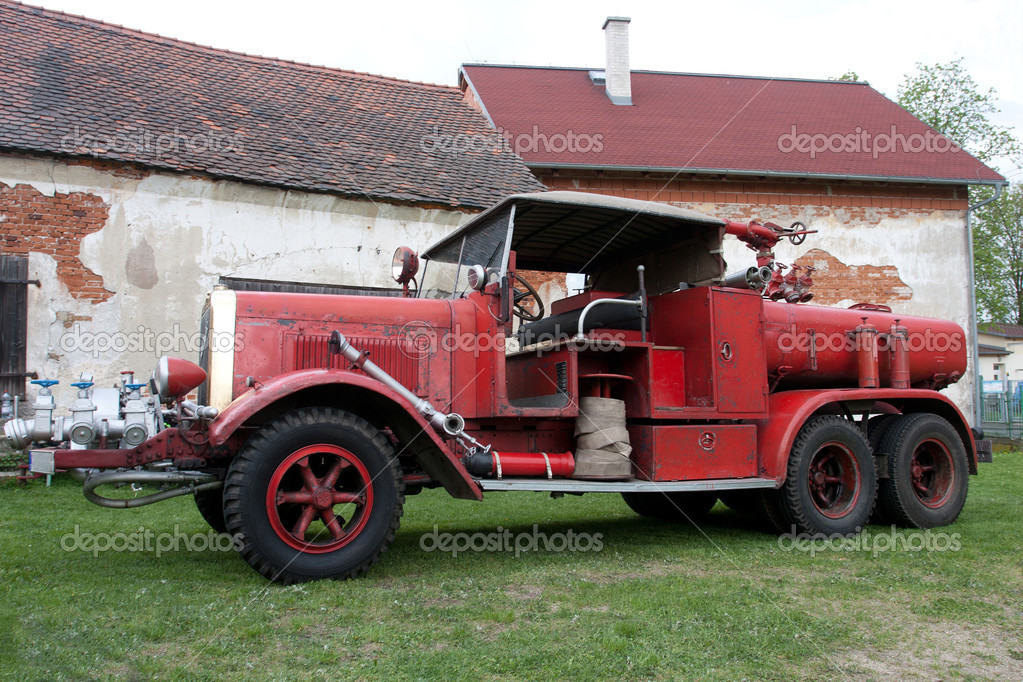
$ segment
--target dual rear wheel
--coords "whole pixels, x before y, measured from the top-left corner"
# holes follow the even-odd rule
[[[921,413],[883,417],[869,426],[867,438],[852,421],[836,415],[819,416],[807,421],[797,437],[790,455],[786,481],[780,490],[761,492],[761,512],[779,532],[806,533],[815,536],[849,535],[860,531],[867,523],[876,507],[875,517],[906,527],[931,528],[952,523],[959,515],[966,500],[968,467],[965,449],[959,435],[949,422],[938,415]],[[876,471],[875,452],[884,470]]]
[[[797,436],[789,457],[786,481],[779,490],[722,492],[721,500],[730,507],[753,515],[777,532],[805,533],[814,536],[844,536],[859,532],[872,518],[908,527],[931,528],[950,524],[960,515],[967,495],[968,464],[962,439],[949,422],[936,414],[921,413],[875,417],[869,424],[867,437],[853,421],[837,415],[816,416],[805,423]],[[630,508],[644,516],[672,520],[701,518],[714,505],[714,493],[673,493],[669,494],[622,494]]]

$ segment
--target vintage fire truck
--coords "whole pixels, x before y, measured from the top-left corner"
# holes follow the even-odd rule
[[[803,226],[729,222],[664,204],[568,192],[511,195],[420,254],[402,246],[394,255],[393,276],[404,287],[401,297],[242,292],[219,287],[210,294],[200,324],[206,341],[198,365],[180,358],[162,357],[146,386],[127,372],[118,387],[98,388],[84,376],[69,416],[57,417],[49,382],[41,381],[33,418],[8,421],[4,433],[17,447],[28,448],[33,472],[68,471],[83,481],[86,498],[102,506],[128,508],[190,493],[210,526],[237,536],[244,559],[271,580],[286,582],[357,576],[378,560],[396,535],[406,495],[441,486],[454,497],[477,501],[489,492],[618,493],[640,515],[672,520],[698,519],[719,500],[764,518],[778,530],[823,535],[856,533],[875,515],[889,522],[923,529],[952,523],[963,507],[981,440],[941,389],[963,377],[967,358],[964,331],[952,322],[902,315],[870,302],[843,309],[810,305],[812,273],[775,262],[773,249],[782,238],[800,243],[810,231]],[[545,306],[526,272],[585,274],[586,289]],[[734,235],[755,251],[757,265],[727,276],[721,250],[725,235]],[[153,493],[123,495],[126,485],[153,487]]]

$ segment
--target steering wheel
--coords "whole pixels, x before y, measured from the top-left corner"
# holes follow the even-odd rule
[[[536,290],[530,283],[516,273],[512,273],[513,278],[524,287],[527,291],[522,291],[512,286],[513,308],[513,314],[522,320],[528,322],[537,321],[543,318],[545,311],[545,307],[543,302]],[[531,297],[539,307],[538,312],[534,314],[525,307],[522,302]]]

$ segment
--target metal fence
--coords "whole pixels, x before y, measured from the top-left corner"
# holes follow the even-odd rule
[[[1005,391],[995,393],[986,391],[982,396],[982,421],[985,434],[1010,438],[1023,438],[1023,382],[1012,381],[1007,384]]]

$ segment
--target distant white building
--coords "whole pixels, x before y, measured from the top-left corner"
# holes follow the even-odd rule
[[[994,388],[994,382],[1000,382],[1002,391],[1015,390],[1016,382],[1023,382],[1023,325],[996,323],[981,326],[978,335],[981,376],[987,390]]]

